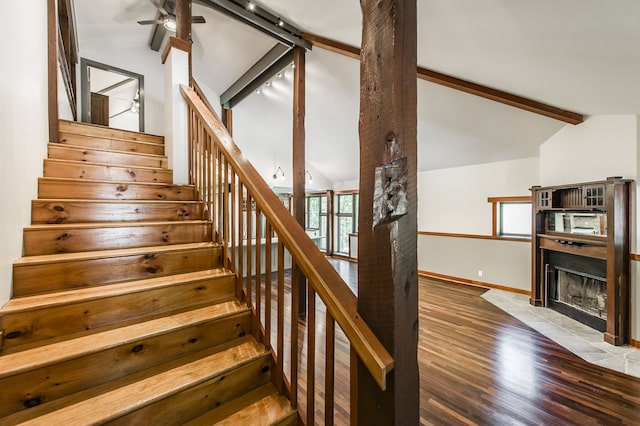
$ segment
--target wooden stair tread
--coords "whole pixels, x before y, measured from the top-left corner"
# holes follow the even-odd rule
[[[40,198],[32,200],[32,203],[88,203],[86,204],[95,203],[120,204],[141,204],[139,203],[158,204],[164,203],[173,204],[202,204],[202,201],[196,200],[148,200],[142,199],[138,200],[118,199],[85,199],[63,198]]]
[[[233,276],[231,272],[223,268],[200,271],[146,279],[131,281],[104,286],[81,288],[64,291],[27,296],[10,299],[0,310],[0,315],[7,315],[19,312],[24,312],[81,302],[87,300],[99,299],[155,289],[163,287],[167,287],[186,282]]]
[[[64,139],[66,135],[71,135],[80,137],[97,139],[102,140],[107,140],[123,142],[145,145],[161,147],[164,148],[165,144],[162,142],[155,142],[144,140],[138,140],[116,135],[109,135],[91,134],[90,132],[86,132],[74,130],[59,130],[59,139]],[[66,144],[66,142],[58,142],[62,143]]]
[[[60,119],[59,122],[59,131],[61,132],[81,134],[89,136],[99,136],[119,134],[128,136],[127,140],[131,139],[135,141],[142,140],[153,141],[160,144],[164,144],[164,136],[152,134],[144,132],[138,132],[129,130],[112,128],[96,124],[83,122],[72,121]]]
[[[167,171],[171,172],[173,170],[166,168],[162,167],[142,166],[135,166],[123,164],[114,164],[97,162],[85,161],[72,160],[53,158],[46,158],[45,161],[65,164],[76,165],[80,167],[85,165],[96,166],[101,166],[115,168],[131,168],[147,170],[154,171]]]
[[[265,426],[285,424],[295,425],[297,420],[297,412],[292,408],[289,400],[278,393],[273,383],[269,383],[253,390],[240,397],[233,400],[186,423],[185,426],[229,425],[230,426],[250,424],[254,426]]]
[[[1,356],[2,366],[0,373],[0,378],[2,378],[76,358],[165,333],[178,329],[205,322],[247,312],[250,309],[236,300],[232,300],[194,310],[189,310],[181,313],[152,320],[59,342]]]
[[[117,419],[136,410],[211,379],[235,370],[252,361],[268,355],[263,345],[259,344],[252,339],[246,339],[244,342],[222,351],[161,373],[104,393],[32,419],[23,425],[62,424],[98,424]]]
[[[50,144],[48,145],[52,145],[58,148],[81,151],[93,151],[109,153],[116,154],[124,154],[145,157],[161,159],[168,159],[165,155],[142,153],[127,151],[112,150],[108,149],[90,147],[85,147],[77,145],[65,144]]]
[[[30,225],[24,228],[25,232],[35,231],[56,230],[90,229],[99,228],[137,227],[154,226],[177,226],[200,225],[210,223],[205,220],[185,220],[183,221],[154,221],[132,222],[97,222],[79,223],[71,224],[67,223],[59,224],[46,224]]]
[[[194,185],[176,184],[172,184],[157,182],[153,182],[119,181],[101,180],[93,179],[71,178],[45,177],[38,178],[39,182],[41,181],[69,183],[88,183],[116,185],[122,184],[123,185],[134,185],[147,186],[166,187],[185,188],[190,189],[194,188]]]
[[[214,247],[218,247],[220,244],[205,242],[201,243],[178,244],[172,245],[122,249],[72,253],[32,256],[22,257],[14,262],[14,266],[26,266],[51,263],[57,263],[84,260],[88,260],[129,256],[151,253],[162,253],[178,251],[188,249],[194,249]]]

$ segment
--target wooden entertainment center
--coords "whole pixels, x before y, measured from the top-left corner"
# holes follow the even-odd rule
[[[630,330],[629,224],[631,180],[613,177],[602,181],[547,187],[531,187],[533,204],[532,245],[532,295],[530,301],[532,305],[552,308],[603,332],[605,341],[614,345],[629,344]]]

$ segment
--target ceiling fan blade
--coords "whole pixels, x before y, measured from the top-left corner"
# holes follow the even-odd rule
[[[150,0],[153,5],[159,10],[162,15],[167,15],[169,14],[165,8],[164,7],[164,0]]]
[[[154,28],[152,38],[150,44],[150,48],[155,51],[159,51],[160,48],[167,32],[164,25],[158,25]]]
[[[145,20],[143,21],[137,21],[138,24],[143,25],[160,24],[162,23],[162,20]]]
[[[206,23],[206,21],[204,17],[202,16],[192,16],[192,23]]]

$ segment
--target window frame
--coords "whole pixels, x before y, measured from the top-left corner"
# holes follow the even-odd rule
[[[492,237],[497,239],[508,240],[516,240],[520,241],[525,240],[531,240],[532,236],[531,231],[532,227],[528,234],[502,234],[502,206],[505,204],[530,204],[533,208],[531,196],[508,196],[506,197],[490,197],[486,200],[492,204]]]
[[[334,198],[333,203],[334,207],[333,222],[334,223],[333,230],[335,245],[332,252],[336,255],[349,257],[349,235],[358,232],[359,190],[351,190],[349,191],[338,191],[334,192]],[[339,224],[340,218],[351,218],[352,220],[351,232],[347,233],[347,243],[344,249],[346,251],[339,251],[340,247],[340,229]],[[352,211],[348,213],[340,211],[340,196],[352,195]]]

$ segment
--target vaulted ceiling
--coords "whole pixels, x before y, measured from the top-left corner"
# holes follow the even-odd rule
[[[430,69],[582,114],[637,114],[640,110],[640,3],[635,0],[548,0],[526,1],[500,0],[418,0],[418,64]],[[566,124],[558,121],[423,81],[418,81],[418,109],[419,169],[425,170],[537,156],[538,146]],[[312,168],[332,181],[346,181],[357,177],[358,148],[359,62],[315,47],[307,56],[307,158]],[[194,25],[194,74],[216,93],[221,94],[277,42],[263,34],[208,8],[194,4],[193,14],[205,16],[207,23]],[[252,94],[234,109],[234,128],[239,145],[269,160],[269,167],[285,159],[291,140],[291,88],[286,74],[258,94]],[[156,13],[153,5],[147,0],[84,0],[75,3],[81,50],[83,41],[148,45],[151,29],[137,25],[136,20],[153,19]],[[356,0],[257,0],[259,4],[302,30],[356,46],[360,45],[361,23],[360,3]]]

